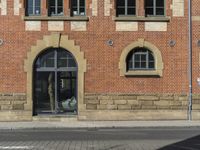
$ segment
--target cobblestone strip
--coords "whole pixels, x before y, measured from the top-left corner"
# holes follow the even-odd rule
[[[19,150],[23,149],[28,150],[74,150],[153,150],[158,149],[165,146],[179,141],[177,140],[161,140],[157,139],[159,140],[106,140],[108,141],[100,140],[102,141],[94,140],[89,140],[80,141],[82,140],[66,141],[32,141],[6,142],[0,142],[0,149],[2,150],[11,148],[15,150],[16,149],[18,148]]]

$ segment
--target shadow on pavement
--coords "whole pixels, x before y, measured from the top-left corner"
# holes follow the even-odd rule
[[[157,150],[200,150],[200,135],[197,136],[193,137],[182,141],[180,142],[175,143],[170,145],[168,145]]]

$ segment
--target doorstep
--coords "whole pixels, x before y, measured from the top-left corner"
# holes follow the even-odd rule
[[[52,122],[67,122],[76,121],[78,120],[77,117],[78,119],[77,115],[40,115],[36,116],[33,116],[32,119],[34,121],[43,121],[41,122],[45,121],[49,122],[47,121]]]

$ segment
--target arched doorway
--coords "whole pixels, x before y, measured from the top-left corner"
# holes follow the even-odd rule
[[[51,48],[46,50],[37,57],[34,64],[34,76],[33,80],[34,84],[34,95],[33,99],[34,113],[35,115],[40,114],[65,114],[69,113],[76,114],[77,112],[77,107],[78,103],[77,99],[77,79],[78,69],[76,61],[73,55],[68,51],[62,48]]]

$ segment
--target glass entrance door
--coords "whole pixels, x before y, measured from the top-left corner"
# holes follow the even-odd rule
[[[74,106],[76,102],[76,92],[77,86],[76,82],[77,78],[76,72],[58,72],[57,77],[58,81],[57,92],[57,99],[59,110],[62,112],[68,111],[77,112],[77,107],[74,107]],[[71,101],[68,100],[72,99],[71,100]]]
[[[71,113],[76,114],[77,112],[77,66],[75,61],[72,55],[68,51],[58,48],[60,49],[51,49],[46,52],[38,57],[35,64],[34,77],[34,114],[56,114]]]

